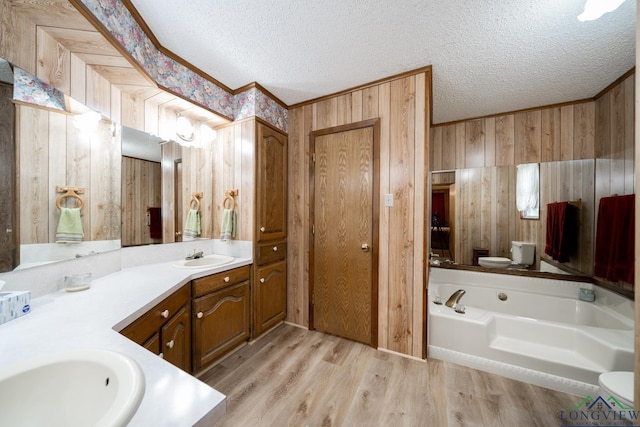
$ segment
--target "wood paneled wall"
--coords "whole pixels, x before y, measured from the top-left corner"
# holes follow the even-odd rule
[[[426,282],[424,216],[426,206],[425,191],[428,137],[431,70],[427,69],[406,76],[400,77],[290,109],[289,114],[289,153],[288,270],[288,321],[302,325],[308,325],[309,193],[309,135],[311,131],[380,117],[381,142],[380,151],[380,200],[384,202],[384,194],[394,194],[394,207],[380,207],[378,343],[379,347],[422,358],[425,329],[424,314],[424,291]]]
[[[82,187],[86,190],[82,197],[85,206],[82,211],[82,222],[85,235],[84,240],[120,240],[120,181],[121,167],[119,134],[111,135],[111,122],[100,120],[97,131],[90,135],[82,133],[72,124],[72,116],[23,105],[17,107],[17,137],[20,162],[19,167],[19,184],[21,217],[20,244],[55,242],[55,235],[59,216],[56,201],[60,194],[56,193],[56,186]],[[62,204],[73,203],[73,199],[65,198]]]
[[[236,197],[237,231],[236,240],[253,241],[254,236],[255,186],[256,176],[255,165],[256,153],[256,122],[256,118],[249,118],[218,128],[216,141],[213,150],[213,166],[215,173],[215,179],[213,183],[213,198],[215,202],[213,209],[213,233],[216,238],[220,237],[223,206],[222,204],[225,197],[225,191],[237,189],[239,193]]]
[[[566,160],[589,159],[595,156],[595,102],[589,101],[557,107],[546,108],[483,118],[442,125],[433,125],[432,130],[430,164],[432,171],[443,170],[512,165]]]

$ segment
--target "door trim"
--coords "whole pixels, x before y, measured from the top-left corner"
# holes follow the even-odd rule
[[[379,227],[380,205],[380,180],[379,176],[380,166],[380,118],[376,118],[344,125],[317,130],[310,133],[309,165],[309,216],[310,220],[309,235],[309,285],[308,296],[309,318],[309,329],[314,330],[314,307],[312,299],[314,294],[314,244],[313,225],[315,221],[315,165],[313,158],[315,151],[315,138],[335,133],[339,133],[371,127],[373,132],[373,181],[372,185],[373,197],[372,204],[373,208],[372,215],[372,254],[371,309],[371,347],[378,348],[378,297]]]

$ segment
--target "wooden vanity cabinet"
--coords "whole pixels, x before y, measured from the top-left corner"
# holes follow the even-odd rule
[[[250,338],[251,316],[251,266],[247,266],[198,279],[192,281],[192,290],[194,298],[192,302],[193,346],[193,369],[196,373]]]
[[[187,372],[191,372],[191,329],[190,306],[190,285],[186,285],[157,305],[123,329],[120,333]]]

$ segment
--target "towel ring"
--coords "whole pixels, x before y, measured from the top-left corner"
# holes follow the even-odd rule
[[[236,205],[235,198],[228,195],[227,195],[224,200],[223,203],[223,208],[226,209],[235,210]],[[230,202],[230,205],[228,206],[227,207],[227,202]]]
[[[194,201],[195,203],[195,208],[193,208],[197,211],[199,211],[201,206],[200,198],[196,195],[198,194],[193,194],[190,203],[190,208],[192,208]]]
[[[79,202],[79,207],[81,210],[84,206],[84,202],[82,198],[74,191],[70,189],[56,199],[56,207],[61,210],[61,203],[62,199],[69,197],[76,198]]]

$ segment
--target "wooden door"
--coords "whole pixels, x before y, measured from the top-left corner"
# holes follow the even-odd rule
[[[259,242],[286,238],[287,204],[287,137],[264,124],[257,122],[257,129],[257,204],[256,235]]]
[[[312,156],[312,241],[311,257],[310,328],[377,347],[377,220],[378,214],[377,145],[377,121],[368,121],[353,125],[329,129],[312,135],[312,149],[315,154],[315,163]]]

